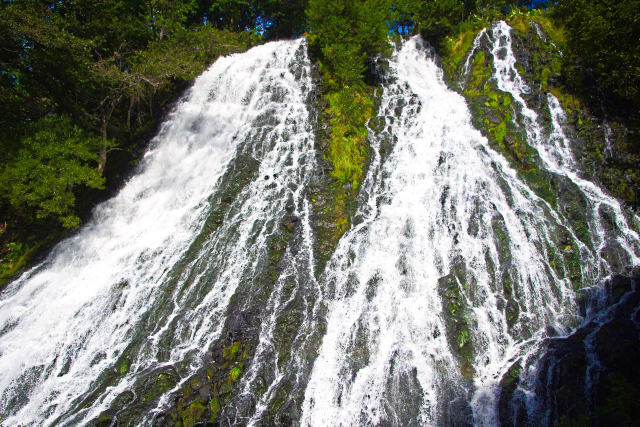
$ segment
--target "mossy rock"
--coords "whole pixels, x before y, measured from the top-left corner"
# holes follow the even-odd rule
[[[449,345],[457,360],[464,378],[471,382],[475,371],[473,365],[474,350],[472,336],[472,327],[470,319],[470,308],[467,303],[462,284],[466,282],[466,268],[462,259],[458,259],[453,264],[452,272],[438,280],[438,291],[443,300],[446,331]]]
[[[223,346],[219,342],[213,350],[215,362],[197,372],[180,391],[176,397],[175,405],[169,412],[167,416],[174,424],[182,426],[191,426],[202,423],[212,423],[216,422],[236,392],[235,386],[245,371],[245,366],[249,357],[249,350],[253,348],[253,344],[235,341]]]
[[[193,427],[200,421],[207,410],[207,408],[199,397],[196,400],[189,405],[183,408],[178,408],[178,414],[180,423],[176,423],[182,427]]]

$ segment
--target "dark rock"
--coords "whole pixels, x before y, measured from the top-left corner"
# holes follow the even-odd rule
[[[627,252],[625,251],[617,240],[611,238],[607,240],[604,246],[600,251],[600,255],[606,260],[609,265],[612,272],[620,273],[624,271],[624,268],[630,264],[631,260]]]
[[[501,425],[547,426],[560,425],[624,426],[636,425],[640,417],[640,401],[637,397],[640,392],[640,323],[637,315],[640,304],[640,293],[638,287],[640,280],[640,272],[635,268],[632,277],[615,275],[606,281],[600,288],[582,291],[583,306],[587,297],[591,298],[582,310],[587,315],[584,323],[569,336],[546,339],[534,363],[533,377],[524,379],[520,372],[515,376],[517,361],[501,380],[502,391],[499,403]],[[526,402],[524,389],[532,385],[534,402]]]
[[[500,118],[490,113],[489,112],[486,116],[488,120],[492,123],[496,125],[500,124],[502,121]]]

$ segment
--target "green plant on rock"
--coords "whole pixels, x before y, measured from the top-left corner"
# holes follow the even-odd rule
[[[241,343],[239,342],[234,342],[234,343],[227,347],[223,349],[223,357],[228,360],[233,360],[235,359],[237,354],[241,347]]]
[[[207,409],[200,398],[198,397],[195,401],[185,408],[178,411],[181,419],[183,427],[193,427],[199,421],[206,411]]]
[[[388,53],[390,49],[385,22],[390,14],[390,3],[386,0],[366,0],[360,4],[345,0],[310,0],[307,12],[311,30],[308,36],[311,54],[318,60],[323,79],[328,106],[326,113],[330,125],[329,146],[327,158],[332,168],[332,176],[342,182],[350,182],[355,188],[359,185],[363,172],[367,150],[366,144],[367,132],[366,122],[374,115],[373,107],[372,90],[365,86],[365,70],[374,56]]]
[[[230,370],[229,377],[232,382],[235,382],[240,376],[242,372],[242,370],[239,366],[235,366]]]
[[[151,387],[146,394],[142,397],[142,402],[145,402],[155,398],[161,394],[175,386],[176,382],[176,378],[172,375],[164,373],[162,373],[157,376],[153,382]]]
[[[333,168],[331,175],[342,182],[351,182],[356,189],[362,178],[364,164],[367,157],[367,147],[366,143],[367,133],[366,123],[374,114],[374,104],[366,88],[357,88],[345,87],[336,92],[332,92],[327,95],[330,105],[326,112],[329,116],[330,130],[330,139],[328,156]]]
[[[127,358],[124,358],[121,363],[118,369],[118,373],[121,375],[124,375],[128,373],[131,365],[131,360]]]
[[[219,399],[215,396],[213,397],[212,397],[209,403],[209,409],[211,414],[209,420],[211,423],[215,422],[218,418],[221,412],[221,407]]]
[[[57,220],[66,228],[77,228],[81,221],[74,211],[76,198],[74,191],[78,186],[100,189],[104,188],[104,179],[98,169],[98,150],[104,144],[101,138],[90,134],[75,126],[67,116],[48,116],[33,125],[30,135],[22,139],[22,147],[17,154],[0,172],[0,193],[15,212],[20,212],[23,217],[33,221],[52,218]]]

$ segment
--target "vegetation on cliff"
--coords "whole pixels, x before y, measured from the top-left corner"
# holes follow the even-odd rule
[[[52,243],[79,225],[96,201],[115,189],[137,160],[144,145],[150,137],[169,102],[210,63],[220,55],[244,50],[260,38],[246,31],[236,32],[203,24],[193,2],[76,1],[72,2],[16,1],[0,5],[0,136],[3,148],[0,152],[0,284],[18,271],[40,248]]]
[[[310,30],[309,39],[310,51],[319,62],[328,107],[325,111],[330,125],[329,147],[327,156],[333,169],[331,175],[342,182],[348,181],[356,188],[362,177],[367,150],[366,141],[367,133],[366,122],[374,115],[373,88],[365,84],[365,73],[370,66],[373,56],[389,52],[386,22],[389,17],[389,2],[385,0],[366,0],[360,4],[345,0],[310,0],[308,12]]]
[[[475,31],[514,12],[520,3],[507,0],[366,0],[352,3],[345,0],[189,0],[175,3],[167,0],[30,1],[3,2],[0,8],[0,137],[4,148],[0,152],[0,282],[16,272],[37,250],[77,227],[95,203],[116,189],[137,159],[170,102],[218,55],[244,50],[259,40],[297,36],[307,31],[310,53],[318,63],[322,78],[320,123],[327,127],[324,155],[336,184],[327,199],[344,201],[335,222],[338,228],[345,229],[349,191],[354,193],[362,179],[369,154],[367,146],[367,121],[375,114],[376,60],[390,53],[389,32],[420,33],[444,55],[445,70],[458,67],[471,46]],[[640,85],[638,41],[638,0],[613,5],[606,1],[564,0],[534,3],[551,10],[536,20],[563,53],[542,69],[541,90],[553,90],[583,132],[592,134],[602,119],[610,125],[612,147],[585,142],[585,157],[593,160],[593,170],[612,193],[630,203],[637,203],[640,177],[632,165],[637,164],[639,119],[637,90]],[[497,139],[504,140],[505,129],[497,126],[492,131]],[[496,96],[495,104],[509,102]]]

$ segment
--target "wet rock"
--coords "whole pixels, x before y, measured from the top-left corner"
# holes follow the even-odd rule
[[[492,123],[496,125],[500,124],[502,121],[500,118],[490,113],[485,117]]]
[[[625,267],[631,263],[631,260],[627,252],[625,251],[617,240],[610,238],[606,242],[602,249],[600,251],[600,256],[606,260],[609,265],[611,272],[620,273],[624,271]]]
[[[288,232],[292,232],[297,223],[299,222],[299,218],[295,216],[291,215],[286,217],[281,221],[280,226],[287,230]]]
[[[614,275],[598,288],[582,292],[584,299],[589,298],[583,309],[587,317],[583,324],[569,336],[550,338],[546,340],[539,356],[531,364],[536,368],[529,370],[533,376],[527,377],[515,372],[517,368],[515,363],[501,381],[502,390],[499,402],[500,423],[505,426],[574,425],[611,426],[635,425],[640,416],[640,401],[636,398],[640,392],[640,366],[637,362],[640,358],[640,317],[637,310],[640,305],[640,270],[634,269],[631,276]],[[533,401],[526,401],[525,396],[533,397]]]
[[[457,257],[452,264],[451,272],[447,275],[442,277],[438,280],[438,291],[442,298],[445,310],[445,314],[446,334],[448,339],[449,345],[457,359],[462,373],[466,380],[471,380],[475,371],[472,365],[474,351],[472,338],[471,327],[469,320],[468,309],[464,292],[467,282],[466,266],[462,257]]]

